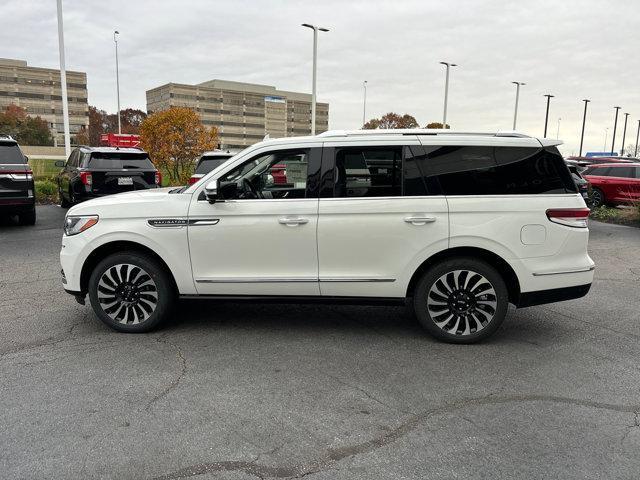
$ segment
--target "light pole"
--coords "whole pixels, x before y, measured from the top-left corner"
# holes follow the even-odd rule
[[[516,130],[517,118],[518,109],[519,95],[520,87],[526,85],[526,84],[527,83],[514,81],[510,83],[512,83],[516,85],[516,93],[515,106],[514,115],[513,126],[513,130]]]
[[[60,65],[61,85],[61,92],[63,107],[63,120],[64,130],[65,150],[65,154],[68,159],[71,153],[70,142],[69,113],[68,110],[67,86],[66,77],[65,55],[64,40],[63,16],[62,7],[62,0],[57,0],[57,16],[58,26],[59,48]]]
[[[312,86],[312,107],[311,114],[312,118],[311,125],[311,136],[315,135],[316,125],[316,88],[317,66],[317,41],[318,31],[326,32],[330,31],[328,29],[305,23],[301,26],[309,28],[313,30],[313,63]]]
[[[579,156],[581,157],[582,156],[583,144],[586,120],[587,108],[587,104],[591,101],[588,99],[584,99],[583,102],[585,103],[584,108],[583,120],[582,127],[580,145]]]
[[[440,62],[440,64],[445,65],[446,69],[445,80],[444,106],[443,117],[442,128],[446,130],[448,96],[448,95],[450,68],[458,66],[457,64],[453,63],[444,62]]]
[[[638,120],[638,126],[636,138],[636,142],[635,146],[634,157],[636,157],[637,159],[638,147],[638,142],[640,135],[640,120]]]
[[[560,127],[561,118],[558,118],[557,127],[557,132],[556,139],[559,139],[559,135]]]
[[[628,116],[631,114],[627,113],[624,113],[625,118],[623,131],[622,146],[620,156],[624,156],[625,149],[625,145],[626,133]]]
[[[364,126],[366,122],[366,109],[367,89],[367,82],[366,79],[363,83],[364,94],[363,103],[363,120],[362,125]]]
[[[603,153],[606,153],[606,147],[608,135],[608,131],[609,127],[605,128],[605,137],[603,147]]]
[[[118,133],[121,134],[121,128],[120,105],[119,81],[119,75],[118,52],[118,46],[117,35],[119,35],[119,31],[115,30],[113,35],[115,46],[116,68],[116,72],[117,94],[117,111],[118,129]]]
[[[542,95],[546,97],[547,97],[546,108],[544,131],[543,137],[546,137],[547,133],[548,120],[550,104],[550,99],[554,97],[554,95],[548,94]]]
[[[615,144],[616,130],[617,126],[618,112],[622,108],[618,106],[613,108],[615,108],[615,116],[613,134],[612,139],[613,137],[611,151],[612,156],[615,148]]]

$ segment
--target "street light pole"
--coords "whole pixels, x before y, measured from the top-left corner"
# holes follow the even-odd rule
[[[555,96],[550,94],[546,94],[543,96],[547,97],[546,108],[544,131],[543,137],[547,137],[547,132],[548,120],[550,104],[550,99],[554,97]]]
[[[638,120],[638,126],[636,138],[636,142],[635,146],[634,157],[637,158],[638,148],[638,142],[640,135],[640,120]]]
[[[60,64],[61,86],[61,94],[63,106],[63,120],[64,130],[65,152],[66,157],[68,158],[71,152],[70,141],[70,136],[69,117],[67,91],[65,58],[64,35],[63,21],[62,0],[57,0],[57,14],[58,28],[59,50]]]
[[[612,138],[613,138],[612,144],[611,151],[612,156],[615,148],[616,129],[617,127],[618,111],[622,108],[618,106],[613,108],[615,108],[615,116],[613,134]]]
[[[608,135],[608,128],[609,127],[605,128],[605,137],[603,147],[603,153],[606,153],[606,147]]]
[[[118,50],[118,46],[117,35],[119,35],[119,31],[115,30],[113,35],[115,46],[116,68],[116,72],[117,94],[117,111],[118,129],[118,133],[121,134],[121,127],[120,104],[119,80],[119,73]]]
[[[315,135],[316,127],[316,88],[317,66],[317,41],[318,31],[326,32],[330,31],[328,29],[305,23],[302,26],[313,29],[313,57],[312,90],[312,104],[311,117],[312,115],[311,124],[311,136]]]
[[[557,128],[557,132],[556,139],[559,139],[559,134],[561,118],[558,118]]]
[[[363,83],[364,94],[363,105],[363,118],[362,125],[364,126],[366,122],[366,109],[367,89],[367,82],[366,79]]]
[[[448,96],[449,82],[450,68],[453,67],[458,66],[457,64],[453,63],[444,62],[440,62],[440,64],[445,65],[446,69],[445,80],[444,106],[443,117],[442,128],[446,130]]]
[[[515,106],[514,115],[513,126],[513,130],[516,130],[517,118],[518,109],[519,95],[520,87],[526,85],[526,83],[514,81],[510,83],[512,83],[516,85],[516,93]]]
[[[625,149],[625,145],[626,133],[628,116],[631,114],[627,113],[624,113],[625,118],[623,131],[622,146],[620,156],[624,156]]]
[[[584,104],[585,102],[584,109],[582,128],[579,154],[580,158],[582,156],[583,144],[585,128],[586,120],[587,108],[587,104],[591,101],[588,99],[583,99]]]

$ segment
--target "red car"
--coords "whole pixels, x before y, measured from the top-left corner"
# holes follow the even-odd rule
[[[611,205],[640,202],[640,163],[611,163],[607,164],[590,165],[582,174],[591,184],[593,189],[592,194],[592,204],[594,208],[603,205]]]

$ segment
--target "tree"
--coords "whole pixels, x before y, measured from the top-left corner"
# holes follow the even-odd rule
[[[93,106],[89,106],[89,115],[88,140],[88,144],[92,146],[100,146],[100,135],[105,132],[108,126],[107,119],[107,113],[103,110],[101,110]]]
[[[48,122],[38,116],[34,117],[28,116],[27,111],[20,107],[12,104],[6,107],[0,114],[0,132],[9,134],[17,140],[20,144],[37,146],[40,145],[53,145],[53,140]]]
[[[196,159],[205,151],[214,149],[218,143],[217,128],[208,129],[203,125],[197,113],[187,107],[173,107],[167,110],[151,114],[140,125],[141,145],[149,154],[154,163],[167,175],[172,185],[186,184],[193,170]]]
[[[431,122],[424,127],[427,129],[442,129],[443,127],[441,122]],[[449,124],[446,124],[446,129],[450,129],[451,128]]]
[[[88,143],[92,146],[98,146],[100,143],[100,135],[104,133],[118,133],[118,128],[117,113],[113,114],[109,114],[105,111],[97,108],[93,106],[89,106],[89,120]],[[138,109],[128,108],[121,111],[121,130],[123,134],[139,134],[141,124],[148,115],[143,111]]]
[[[370,120],[364,124],[363,129],[401,129],[416,128],[418,127],[418,123],[414,117],[408,114],[401,115],[391,112],[390,112],[379,118],[375,118]]]

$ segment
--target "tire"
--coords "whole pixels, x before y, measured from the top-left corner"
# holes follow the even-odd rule
[[[66,199],[61,189],[58,190],[58,191],[60,202],[60,206],[63,208],[69,208],[72,206],[71,202]]]
[[[423,275],[416,287],[413,300],[415,313],[419,322],[431,335],[440,340],[451,343],[466,344],[474,343],[489,337],[499,328],[506,316],[508,308],[508,292],[503,278],[493,267],[484,261],[469,257],[459,257],[437,263]]]
[[[591,207],[595,209],[600,207],[604,205],[606,205],[606,201],[603,191],[598,188],[594,187],[592,191],[591,200]]]
[[[141,333],[153,330],[169,316],[175,303],[176,294],[171,277],[156,260],[147,255],[137,252],[127,252],[110,255],[100,262],[91,273],[88,286],[88,291],[91,305],[98,318],[114,330],[129,333]]]
[[[34,209],[26,213],[21,213],[19,216],[19,224],[22,225],[35,225],[36,221],[36,210],[34,205]]]

